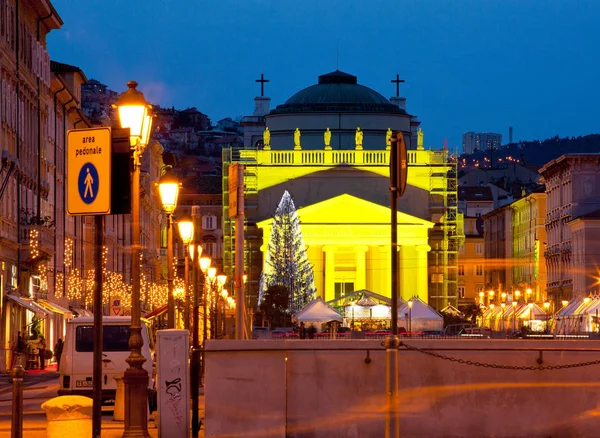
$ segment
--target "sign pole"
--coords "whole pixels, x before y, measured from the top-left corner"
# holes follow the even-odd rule
[[[391,137],[390,160],[390,200],[391,222],[391,334],[385,339],[384,344],[386,351],[386,405],[385,438],[400,438],[399,408],[399,374],[398,351],[400,344],[398,335],[399,270],[397,232],[397,220],[398,198],[402,196],[406,187],[407,175],[407,153],[404,138],[401,132],[397,131],[395,137]]]
[[[102,360],[103,338],[103,320],[102,297],[103,284],[102,257],[104,219],[104,215],[96,215],[95,218],[95,282],[93,312],[94,314],[94,336],[93,365],[93,438],[101,438],[102,394]]]

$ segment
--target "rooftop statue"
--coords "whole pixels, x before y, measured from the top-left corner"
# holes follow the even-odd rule
[[[356,130],[355,138],[356,148],[357,149],[359,150],[362,149],[363,139],[363,133],[360,128],[361,127],[357,127]]]
[[[418,138],[417,149],[422,150],[424,149],[424,133],[422,129],[420,127],[417,132],[418,134]]]
[[[327,150],[331,149],[331,132],[329,126],[324,133],[324,139],[325,149]]]
[[[296,128],[295,132],[294,133],[294,145],[295,145],[294,149],[299,149],[301,148],[300,141],[301,134],[299,128]]]
[[[269,150],[270,148],[270,132],[268,127],[266,127],[263,133],[263,137],[264,149]]]
[[[386,132],[386,149],[389,149],[391,146],[391,142],[392,132],[391,128],[388,128]]]

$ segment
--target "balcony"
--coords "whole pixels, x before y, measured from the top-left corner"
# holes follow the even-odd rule
[[[21,225],[20,234],[20,246],[21,256],[24,262],[29,263],[33,263],[51,258],[55,253],[54,230],[42,225]]]

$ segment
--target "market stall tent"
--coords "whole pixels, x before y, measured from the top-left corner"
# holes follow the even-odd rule
[[[398,325],[403,326],[408,330],[409,324],[412,332],[415,332],[425,330],[443,330],[444,326],[443,316],[432,307],[427,304],[418,297],[411,298],[412,301],[412,310],[406,301],[399,304],[398,315]]]
[[[320,298],[316,298],[305,306],[303,309],[294,314],[294,319],[299,322],[302,322],[326,323],[334,321],[342,323],[343,317],[335,310]]]

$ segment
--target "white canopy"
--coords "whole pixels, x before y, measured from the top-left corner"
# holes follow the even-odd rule
[[[409,307],[407,302],[400,303],[398,311],[398,324],[401,325],[410,323],[411,329],[413,332],[423,330],[443,330],[443,316],[438,313],[435,309],[427,304],[417,297],[415,297],[411,299],[412,303],[412,308]]]
[[[307,304],[306,307],[294,314],[294,320],[301,322],[312,322],[325,323],[333,321],[343,322],[343,317],[320,298],[316,298],[316,299]]]

